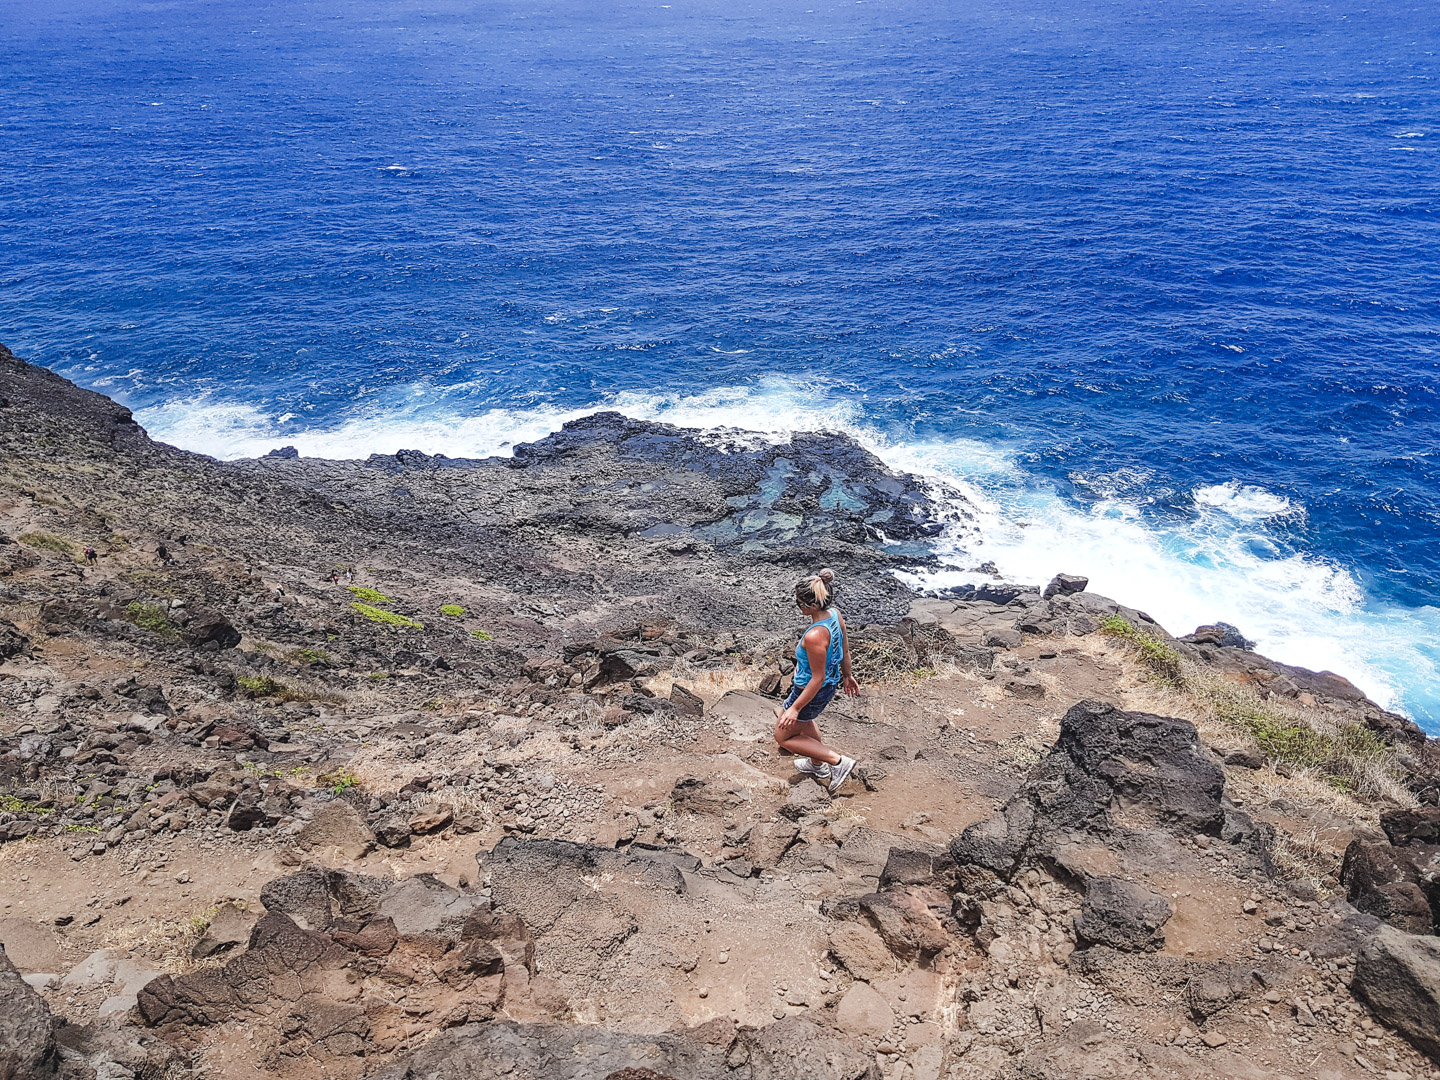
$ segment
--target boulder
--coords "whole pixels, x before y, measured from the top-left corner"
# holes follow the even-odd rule
[[[249,940],[255,918],[233,903],[227,903],[220,906],[209,920],[205,930],[192,948],[191,954],[194,959],[202,959],[235,949]]]
[[[317,930],[329,929],[338,918],[367,919],[378,913],[383,900],[397,885],[387,879],[312,866],[293,874],[273,880],[261,888],[260,899],[268,912],[285,914],[306,928]]]
[[[1131,818],[1143,815],[1185,837],[1200,831],[1246,849],[1254,859],[1264,862],[1265,830],[1224,799],[1224,772],[1202,749],[1194,726],[1184,720],[1122,710],[1105,703],[1084,700],[1066,711],[1056,745],[1031,771],[1021,789],[995,817],[970,825],[949,846],[961,885],[968,890],[993,888],[997,878],[1007,882],[1019,867],[1038,861],[1063,858],[1063,848],[1079,833],[1110,841],[1126,832],[1112,819],[1111,808],[1118,803],[1129,807]]]
[[[1138,885],[1115,877],[1099,876],[1090,879],[1075,925],[1077,940],[1088,945],[1101,945],[1128,952],[1156,951],[1164,946],[1164,936],[1161,929],[1174,912],[1167,899]]]
[[[1420,934],[1433,933],[1435,928],[1434,909],[1427,889],[1440,894],[1436,879],[1440,869],[1440,847],[1429,845],[1398,847],[1383,842],[1355,839],[1347,846],[1341,869],[1341,880],[1347,890],[1347,899],[1360,911],[1376,917],[1405,932]]]
[[[875,1038],[885,1034],[895,1025],[895,1015],[889,1005],[879,993],[865,982],[854,982],[846,992],[836,1008],[835,1025],[844,1034],[859,1038]]]
[[[677,683],[672,685],[670,696],[670,700],[673,705],[678,716],[689,718],[698,718],[702,716],[704,709],[704,704],[702,699],[686,688]]]
[[[933,884],[941,877],[954,869],[954,860],[947,854],[939,854],[908,848],[892,847],[880,875],[880,885],[884,887],[895,885],[924,885]]]
[[[411,841],[412,833],[410,822],[398,816],[389,816],[378,821],[374,828],[374,834],[378,843],[389,848],[408,847]]]
[[[421,874],[396,883],[385,892],[378,903],[378,914],[391,917],[399,934],[443,933],[454,936],[459,934],[467,919],[477,911],[489,911],[490,900],[481,894],[451,888],[430,874]]]
[[[1408,934],[1383,924],[1360,949],[1352,985],[1354,994],[1366,1001],[1379,1019],[1399,1032],[1433,1060],[1440,1061],[1440,938]]]
[[[774,822],[763,822],[756,825],[751,829],[747,847],[747,858],[756,865],[763,867],[774,867],[796,839],[799,829],[793,821],[781,820]]]
[[[0,619],[0,661],[7,661],[19,656],[28,656],[30,652],[30,643],[28,637],[24,634],[11,622]]]
[[[889,951],[903,960],[925,960],[944,950],[952,943],[944,919],[952,905],[951,898],[939,889],[926,886],[910,886],[885,890],[860,897],[857,902],[859,908],[872,921]]]
[[[1145,713],[1127,712],[1101,702],[1081,702],[1065,713],[1057,746],[1088,776],[1099,779],[1128,802],[1143,804],[1167,823],[1217,836],[1225,816],[1221,799],[1225,774],[1201,749],[1196,729],[1188,721]]]
[[[440,806],[413,816],[408,823],[411,832],[416,835],[426,835],[442,831],[454,823],[454,813],[448,806]]]
[[[855,977],[866,981],[893,975],[896,966],[895,959],[878,934],[866,924],[846,921],[836,924],[830,931],[828,936],[830,953]]]
[[[1173,913],[1173,908],[1165,897],[1131,881],[1111,876],[1093,876],[1086,881],[1086,891],[1075,919],[1077,939],[1084,945],[1101,945],[1120,951],[1153,951],[1164,946],[1164,938],[1161,929]]]
[[[349,802],[338,799],[322,805],[302,827],[295,837],[295,844],[303,851],[334,851],[347,860],[358,860],[375,848],[376,838],[359,813]]]
[[[185,629],[186,636],[192,645],[198,647],[210,644],[219,649],[229,649],[237,647],[242,639],[242,635],[229,620],[215,612],[199,611],[193,614]]]
[[[1423,806],[1417,809],[1399,809],[1386,811],[1380,815],[1380,826],[1392,844],[1398,847],[1414,844],[1440,845],[1440,806]]]
[[[45,1002],[22,978],[19,972],[0,948],[0,1080],[37,1080],[53,1074],[58,1063],[53,1019]]]
[[[830,806],[830,797],[826,788],[813,780],[803,779],[791,787],[779,810],[781,814],[793,821],[798,821],[807,816],[825,811]]]
[[[1223,648],[1235,648],[1248,650],[1254,647],[1254,643],[1244,637],[1239,630],[1230,624],[1221,622],[1214,624],[1200,626],[1191,634],[1179,639],[1192,644],[1217,646]]]
[[[1042,598],[1047,600],[1058,595],[1070,595],[1084,592],[1088,585],[1089,581],[1088,577],[1078,575],[1058,574],[1051,581],[1042,592]]]

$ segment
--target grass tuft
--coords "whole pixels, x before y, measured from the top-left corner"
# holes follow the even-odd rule
[[[166,610],[159,605],[134,601],[127,605],[125,613],[126,619],[142,629],[173,638],[177,633],[176,629],[169,619]]]
[[[369,604],[356,602],[351,605],[356,612],[368,620],[379,624],[399,627],[403,628],[424,629],[424,625],[408,617],[373,606]]]
[[[278,696],[288,690],[285,685],[268,676],[253,676],[241,675],[236,678],[237,684],[248,697],[255,698]]]
[[[34,531],[20,534],[16,538],[19,542],[33,549],[44,550],[65,555],[74,555],[75,548],[72,543],[62,538],[44,532]]]
[[[339,796],[359,786],[361,782],[360,778],[348,769],[343,769],[318,777],[319,783],[329,789],[333,795]]]
[[[1182,680],[1182,656],[1174,647],[1162,639],[1139,629],[1119,614],[1111,614],[1102,621],[1101,628],[1102,633],[1125,641],[1134,647],[1138,659],[1153,675],[1166,682],[1178,685]]]
[[[1334,789],[1360,797],[1394,799],[1402,787],[1403,769],[1395,748],[1386,744],[1374,731],[1360,724],[1335,721],[1318,714],[1302,716],[1239,686],[1195,676],[1189,682],[1189,690],[1211,708],[1216,719],[1251,736],[1262,753],[1273,761],[1320,775]]]
[[[474,629],[470,631],[470,635],[478,640],[483,642],[493,640],[493,635],[487,631],[480,629]]]
[[[454,604],[445,604],[440,607],[440,613],[450,617],[463,617],[466,613],[466,609],[460,605]]]

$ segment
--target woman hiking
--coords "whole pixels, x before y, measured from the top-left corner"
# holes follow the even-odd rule
[[[831,794],[837,791],[854,770],[856,759],[838,754],[823,743],[816,719],[841,687],[848,696],[855,696],[860,689],[853,675],[843,617],[833,605],[834,571],[823,568],[817,575],[801,579],[794,588],[796,603],[812,624],[797,643],[794,685],[778,716],[775,738],[780,747],[796,755],[796,769],[827,783]]]

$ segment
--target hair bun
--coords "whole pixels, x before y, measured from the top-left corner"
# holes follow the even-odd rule
[[[834,582],[836,576],[835,572],[829,568],[824,568],[819,571],[816,576],[827,584]]]

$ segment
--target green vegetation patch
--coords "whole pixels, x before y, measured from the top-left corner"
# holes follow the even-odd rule
[[[1173,683],[1180,683],[1182,657],[1174,647],[1164,640],[1137,628],[1120,614],[1111,614],[1104,619],[1100,629],[1105,634],[1125,641],[1134,647],[1137,657],[1143,665],[1162,680]]]
[[[243,675],[237,677],[236,681],[241,690],[249,697],[256,698],[277,696],[287,691],[287,686],[268,676],[249,676]]]
[[[52,808],[43,807],[35,804],[27,803],[11,795],[0,794],[0,811],[15,813],[48,814],[52,812]]]
[[[1320,774],[1337,790],[1368,796],[1385,795],[1388,784],[1400,771],[1396,750],[1384,742],[1375,732],[1361,724],[1343,724],[1328,730],[1287,715],[1254,695],[1230,687],[1212,687],[1207,695],[1218,719],[1250,735],[1267,759]]]
[[[487,631],[480,629],[474,629],[469,632],[471,636],[480,641],[484,642],[493,640],[493,635]]]
[[[169,637],[177,636],[176,629],[169,619],[165,608],[160,605],[133,601],[127,605],[124,618],[140,628]]]
[[[423,624],[405,616],[364,603],[356,602],[351,605],[355,611],[368,620],[379,624],[399,627],[403,628],[424,629]]]
[[[329,663],[331,656],[323,650],[311,647],[302,647],[289,654],[288,658],[294,662],[310,664],[319,663]]]
[[[395,601],[376,589],[352,585],[347,587],[357,600],[369,604],[389,604]]]
[[[73,555],[75,549],[73,544],[62,538],[43,532],[35,531],[19,534],[16,538],[19,542],[33,549],[44,550],[65,555]]]
[[[334,795],[339,796],[344,794],[348,791],[359,787],[361,782],[357,776],[348,770],[340,770],[319,777],[319,783],[329,789]]]
[[[466,613],[466,609],[460,605],[454,604],[447,604],[440,607],[441,614],[451,617],[463,617]]]

